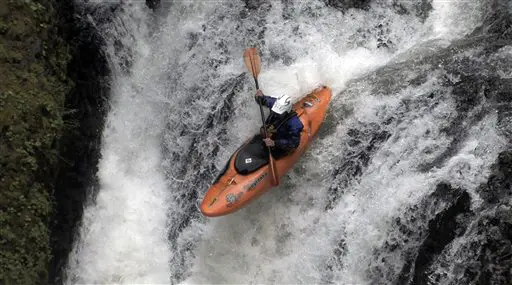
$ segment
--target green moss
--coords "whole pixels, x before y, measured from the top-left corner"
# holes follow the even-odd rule
[[[57,36],[55,11],[50,0],[31,1],[25,0],[0,0],[0,75],[2,79],[0,86],[0,167],[0,235],[0,284],[47,284],[47,269],[50,256],[48,224],[51,211],[51,203],[50,198],[57,169],[57,145],[64,125],[62,118],[65,95],[71,86],[66,77],[66,65],[69,59],[67,45]]]

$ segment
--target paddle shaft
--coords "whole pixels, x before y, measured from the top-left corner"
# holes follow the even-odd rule
[[[260,70],[260,59],[258,54],[256,48],[245,49],[247,50],[244,53],[244,61],[248,70],[252,73],[256,86],[256,90],[259,90],[259,86],[257,78]],[[271,171],[272,177],[271,183],[275,186],[279,185],[279,178],[275,164],[275,161],[272,155],[270,146],[267,146],[268,151],[269,155],[269,163]],[[265,138],[269,138],[268,135],[265,122],[265,118],[262,104],[261,100],[257,100],[259,105],[263,128],[263,133]]]
[[[265,117],[263,107],[260,100],[258,100],[259,107],[260,109],[260,113],[262,121],[263,131],[265,138],[268,138],[266,126],[265,121]],[[259,86],[258,81],[256,77],[254,77],[255,85],[256,85],[256,89],[259,90]],[[269,150],[270,153],[270,147],[267,146]]]
[[[278,185],[279,183],[279,179],[277,175],[277,172],[275,168],[275,162],[271,152],[271,148],[272,147],[268,146],[267,147],[269,154],[269,162],[273,179],[273,184]],[[264,112],[262,104],[260,100],[258,100],[262,122],[263,127],[263,131],[265,138],[269,138],[267,132],[267,128],[266,128]],[[254,77],[255,82],[256,86],[256,89],[259,90],[259,85],[256,77]]]

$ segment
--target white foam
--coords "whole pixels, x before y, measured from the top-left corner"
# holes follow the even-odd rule
[[[150,83],[158,70],[146,64],[151,63],[147,31],[144,26],[146,10],[142,4],[113,21],[117,24],[124,23],[126,30],[116,34],[119,38],[133,54],[133,70],[127,74],[123,72],[117,54],[110,54],[114,78],[110,100],[111,110],[106,119],[106,125],[103,133],[101,157],[98,168],[99,189],[96,199],[85,208],[83,219],[77,242],[71,252],[67,273],[67,283],[169,283],[169,263],[170,249],[167,242],[166,213],[166,183],[160,167],[162,159],[160,148],[160,140],[163,127],[162,91],[151,88]]]
[[[454,39],[459,38],[471,32],[482,20],[483,1],[469,1],[461,0],[457,1],[447,0],[434,0],[432,3],[433,9],[432,14],[429,19],[433,26],[433,37],[440,38]]]
[[[391,220],[405,206],[412,204],[431,191],[436,183],[449,177],[468,190],[481,182],[486,168],[500,148],[499,136],[494,133],[496,117],[489,116],[473,129],[463,147],[439,169],[423,172],[417,170],[422,163],[433,159],[448,146],[450,140],[440,131],[443,123],[454,115],[454,103],[447,99],[431,109],[420,106],[403,114],[403,102],[424,99],[429,90],[438,88],[435,73],[422,86],[403,89],[397,94],[373,94],[367,85],[358,86],[360,93],[338,95],[353,81],[373,72],[412,47],[433,39],[451,40],[467,34],[480,20],[479,3],[434,1],[431,16],[423,23],[413,15],[396,15],[387,3],[374,3],[368,11],[354,9],[344,14],[317,2],[299,1],[285,5],[274,1],[265,16],[246,10],[241,2],[174,2],[158,33],[151,34],[145,28],[147,21],[143,2],[124,22],[133,36],[134,64],[128,75],[116,68],[111,111],[107,119],[99,168],[100,190],[95,202],[85,209],[79,242],[74,247],[68,271],[68,283],[165,283],[181,281],[185,284],[212,283],[322,283],[326,278],[336,283],[370,284],[365,272],[374,250],[382,245]],[[289,94],[296,99],[320,85],[332,86],[335,97],[332,104],[340,111],[332,116],[344,122],[327,122],[336,126],[325,138],[317,140],[301,162],[282,181],[281,185],[240,211],[222,218],[193,220],[170,242],[166,238],[171,217],[183,214],[183,188],[203,194],[205,189],[192,189],[198,185],[188,185],[208,166],[207,162],[190,161],[187,155],[208,159],[215,150],[215,165],[220,169],[233,150],[260,126],[259,111],[252,99],[254,88],[251,80],[233,91],[232,117],[221,125],[207,128],[207,121],[224,105],[218,88],[244,71],[241,51],[256,42],[262,45],[262,71],[259,78],[262,90],[269,95]],[[346,187],[332,210],[324,211],[334,168],[342,163],[348,146],[341,144],[349,127],[375,124],[392,135],[372,156],[363,174]],[[340,258],[343,266],[327,270],[327,263],[342,238],[346,248]],[[381,125],[382,120],[400,113],[403,119],[390,126]],[[390,48],[378,48],[379,36],[390,40]],[[172,157],[162,157],[162,143],[174,152]],[[265,25],[264,39],[256,40],[261,25]],[[138,26],[130,26],[129,17],[138,17]],[[488,141],[478,141],[480,133],[487,134]],[[220,129],[228,132],[221,144]],[[112,47],[109,54],[115,61],[116,55]],[[176,255],[180,262],[168,264]],[[290,18],[283,17],[285,10],[292,14]],[[195,34],[198,40],[189,47]],[[257,23],[264,16],[266,23]]]

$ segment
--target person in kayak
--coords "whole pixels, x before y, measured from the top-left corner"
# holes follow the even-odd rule
[[[294,151],[300,145],[300,134],[304,127],[296,112],[292,110],[292,105],[291,98],[286,95],[276,98],[264,95],[261,90],[257,90],[255,98],[257,102],[271,109],[270,114],[266,120],[265,125],[267,129],[268,138],[263,138],[264,143],[271,148],[272,155],[277,159],[287,155]]]

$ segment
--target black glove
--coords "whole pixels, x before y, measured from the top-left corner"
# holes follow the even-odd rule
[[[256,103],[263,105],[264,105],[264,98],[261,96],[255,96],[255,99]]]

